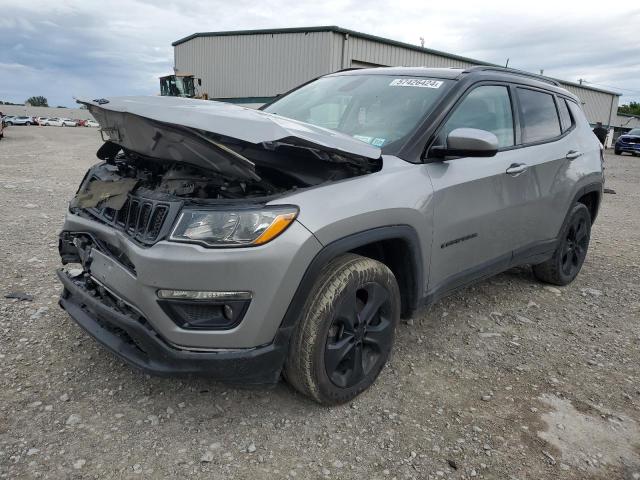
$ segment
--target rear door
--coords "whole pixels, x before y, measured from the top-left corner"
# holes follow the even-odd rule
[[[508,84],[482,84],[472,88],[458,103],[439,131],[436,144],[443,145],[449,132],[456,128],[476,128],[494,133],[499,141],[499,151],[493,158],[465,157],[443,160],[429,160],[426,166],[431,179],[434,192],[434,241],[431,260],[429,289],[431,294],[437,295],[481,277],[503,270],[510,264],[514,246],[522,242],[522,220],[520,216],[523,202],[527,195],[535,195],[536,191],[531,191],[531,178],[524,164],[522,152],[516,147],[519,142],[519,130],[512,89]]]
[[[531,181],[532,194],[527,196],[526,201],[519,213],[522,225],[522,237],[514,256],[514,261],[518,262],[523,261],[522,255],[526,256],[552,247],[566,213],[575,179],[571,178],[571,164],[583,154],[574,134],[575,122],[570,113],[565,99],[543,90],[526,87],[516,87],[516,94],[520,118],[522,144],[520,150],[522,154],[522,162],[526,164]]]

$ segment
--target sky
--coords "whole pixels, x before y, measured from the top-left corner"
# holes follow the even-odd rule
[[[307,2],[301,0],[165,1],[143,0],[21,0],[0,0],[0,100],[21,103],[33,94],[47,97],[51,106],[74,106],[73,96],[103,97],[119,95],[156,95],[159,91],[159,76],[172,73],[173,59],[172,42],[195,32],[334,25],[418,45],[422,36],[426,47],[501,65],[509,59],[509,66],[535,72],[570,81],[587,80],[586,84],[623,93],[620,104],[640,100],[640,4],[631,0],[615,6],[599,1],[553,1],[517,2],[456,0],[452,1],[407,0],[403,2],[334,0]]]

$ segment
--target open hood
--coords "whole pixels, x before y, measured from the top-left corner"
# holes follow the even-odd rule
[[[282,145],[309,149],[329,162],[365,164],[381,158],[381,150],[342,133],[257,110],[221,102],[173,97],[139,96],[90,100],[77,98],[78,103],[86,105],[112,143],[147,157],[189,163],[206,168],[237,179],[259,179],[253,162],[227,146],[218,137],[228,137],[272,150]],[[205,133],[213,134],[214,139]]]

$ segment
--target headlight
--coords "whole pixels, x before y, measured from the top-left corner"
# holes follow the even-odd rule
[[[298,208],[291,206],[280,206],[261,209],[241,210],[184,210],[181,215],[170,237],[170,241],[197,243],[207,246],[217,247],[250,246],[261,245],[268,242],[284,232],[297,216]]]

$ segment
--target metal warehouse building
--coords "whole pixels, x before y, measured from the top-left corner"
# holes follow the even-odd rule
[[[177,73],[190,73],[203,80],[199,90],[210,98],[255,106],[266,102],[275,96],[318,76],[346,68],[389,66],[465,67],[477,65],[495,65],[480,61],[333,26],[196,33],[174,42],[175,69]],[[627,120],[623,118],[619,120],[616,113],[620,94],[571,82],[558,80],[563,86],[581,99],[587,116],[591,123],[601,122],[605,125],[617,126]]]

